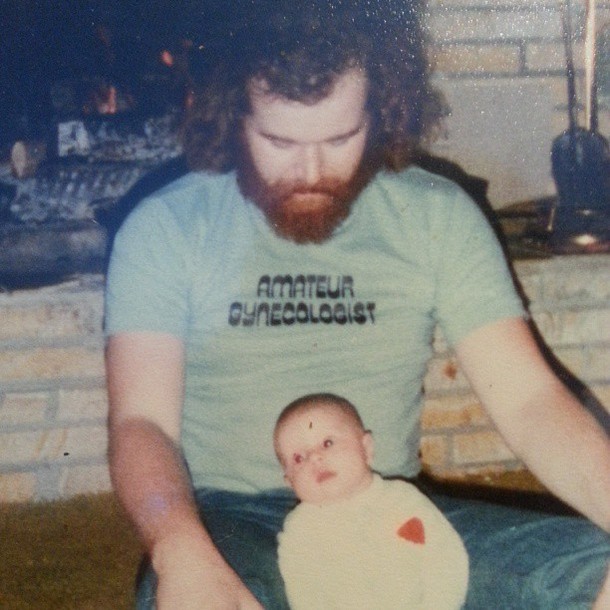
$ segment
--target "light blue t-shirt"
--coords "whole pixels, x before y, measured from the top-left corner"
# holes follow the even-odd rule
[[[419,471],[419,422],[422,403],[422,381],[431,352],[431,340],[435,324],[440,324],[449,343],[454,344],[474,329],[495,320],[524,314],[499,245],[479,209],[454,183],[414,167],[399,173],[380,173],[359,196],[350,215],[330,240],[320,245],[297,245],[274,234],[259,209],[241,196],[234,173],[218,175],[191,173],[154,194],[131,214],[117,236],[108,277],[106,316],[106,334],[143,330],[169,332],[182,338],[186,346],[186,392],[182,430],[183,449],[196,487],[209,486],[248,492],[283,486],[282,475],[273,451],[272,433],[277,414],[293,399],[311,392],[334,392],[354,402],[376,441],[374,468],[384,475],[415,476]]]

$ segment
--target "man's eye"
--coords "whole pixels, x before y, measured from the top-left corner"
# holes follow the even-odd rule
[[[269,140],[273,147],[278,149],[285,150],[290,148],[292,144],[292,142],[286,140],[271,138]]]
[[[334,444],[332,439],[326,439],[325,441],[324,439],[323,446],[324,448],[328,448],[332,446]]]
[[[349,141],[350,137],[351,136],[344,136],[334,139],[330,140],[330,142],[331,146],[338,147],[345,145]]]
[[[294,454],[293,458],[293,462],[297,464],[300,464],[303,460],[303,456],[300,454]]]

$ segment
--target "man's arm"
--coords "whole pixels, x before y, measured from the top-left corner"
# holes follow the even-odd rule
[[[523,320],[515,318],[492,323],[473,332],[460,342],[456,349],[459,360],[473,388],[508,444],[548,489],[605,530],[610,532],[610,439],[593,417],[556,377],[543,357],[529,329]]]
[[[112,481],[116,492],[138,532],[149,554],[158,577],[157,604],[158,609],[245,608],[260,610],[261,607],[221,556],[199,520],[187,471],[178,445],[183,401],[184,347],[178,338],[162,333],[124,333],[109,338],[106,352],[106,362],[110,405],[109,422],[109,458]]]

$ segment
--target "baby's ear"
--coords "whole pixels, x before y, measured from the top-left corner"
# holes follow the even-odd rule
[[[366,460],[368,466],[371,466],[373,461],[374,455],[374,442],[372,434],[370,431],[366,431],[363,436],[362,440],[363,446],[365,450]]]
[[[283,479],[286,486],[292,488],[292,485],[290,480],[287,474],[284,474]]]

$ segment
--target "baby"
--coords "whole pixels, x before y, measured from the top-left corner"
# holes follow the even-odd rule
[[[286,480],[301,502],[287,517],[278,539],[279,564],[292,610],[387,610],[394,609],[458,610],[465,601],[468,579],[468,557],[460,537],[436,507],[412,485],[402,480],[385,480],[371,470],[373,454],[373,437],[365,428],[357,411],[349,401],[332,394],[314,394],[297,399],[285,408],[278,419],[274,433],[274,446]]]

